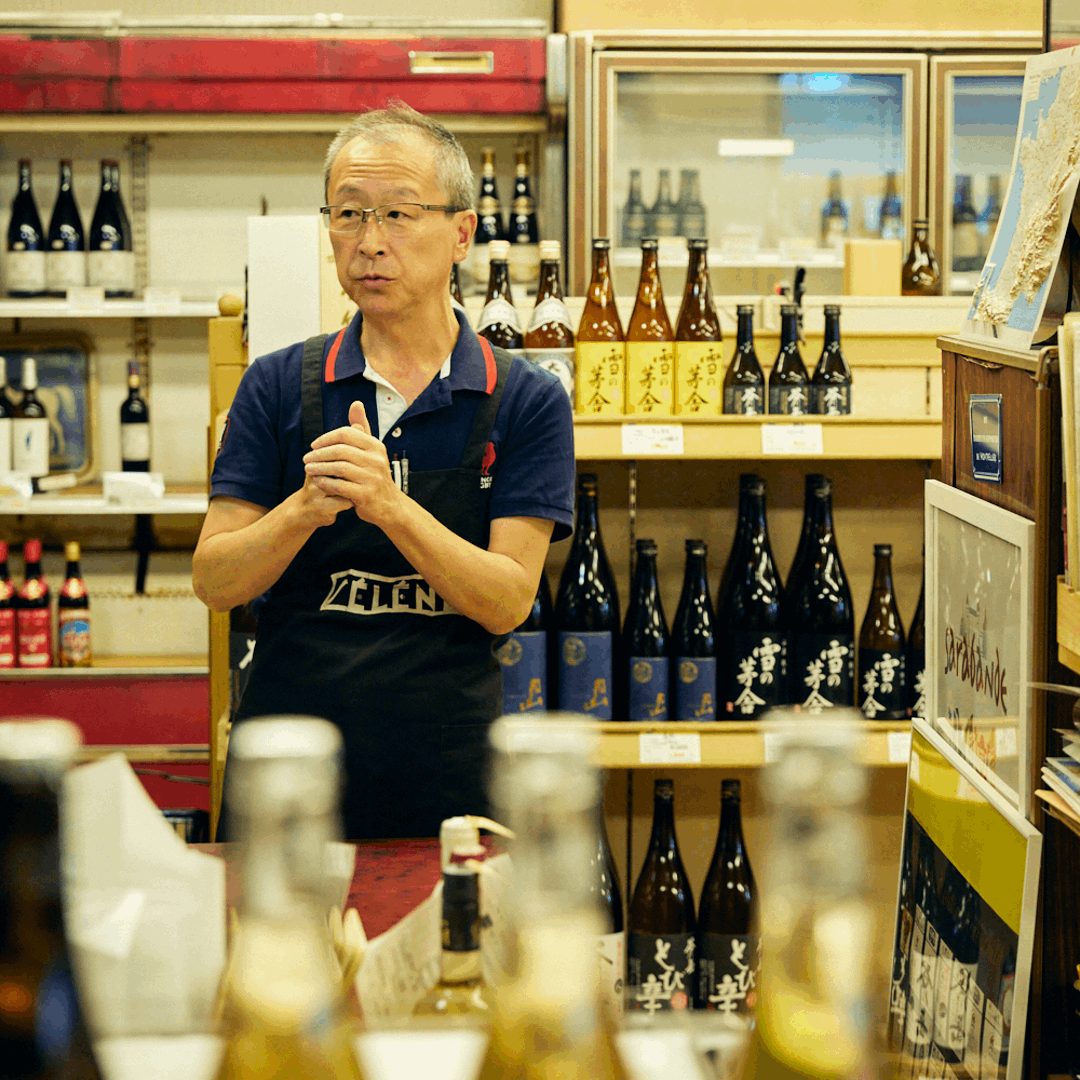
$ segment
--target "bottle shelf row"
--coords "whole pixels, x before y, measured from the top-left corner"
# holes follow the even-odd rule
[[[219,315],[218,302],[209,300],[159,299],[117,299],[99,300],[95,298],[84,302],[77,300],[56,298],[28,299],[8,299],[0,299],[0,318],[23,319],[108,319],[155,318],[208,319]]]
[[[204,515],[208,505],[208,496],[205,489],[192,485],[179,485],[158,499],[135,502],[107,501],[100,485],[80,485],[62,491],[37,494],[30,497],[0,496],[0,515],[82,515],[86,516],[147,514],[152,515]]]
[[[206,677],[209,671],[206,654],[179,654],[175,655],[151,655],[95,656],[92,666],[81,667],[12,668],[0,670],[0,681],[28,681],[77,680],[81,682],[100,679],[133,678],[143,679],[189,677]]]

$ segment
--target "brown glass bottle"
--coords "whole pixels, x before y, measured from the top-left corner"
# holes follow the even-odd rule
[[[721,813],[719,830],[711,862],[701,891],[698,916],[697,957],[698,972],[697,1007],[729,1013],[747,1013],[755,1006],[758,957],[757,890],[743,835],[741,817],[741,786],[738,780],[726,779],[721,782]]]
[[[717,415],[721,409],[721,382],[723,362],[719,344],[722,339],[721,327],[713,299],[707,259],[708,241],[697,237],[687,240],[689,257],[687,276],[675,332],[676,412],[690,415]]]
[[[623,414],[626,363],[624,334],[616,305],[609,260],[610,240],[606,238],[594,238],[592,245],[592,275],[576,337],[575,410],[580,413],[591,416],[613,416]]]
[[[509,243],[501,239],[488,242],[489,266],[488,287],[484,306],[479,317],[477,332],[495,345],[505,349],[521,349],[523,345],[523,336],[519,318],[513,302],[508,263]]]
[[[858,673],[857,701],[867,719],[890,720],[906,718],[908,705],[905,684],[905,636],[895,596],[891,560],[893,547],[889,544],[874,544],[874,577],[869,601],[859,634],[857,663]]]
[[[672,197],[672,187],[670,170],[662,167],[659,171],[657,199],[648,213],[648,223],[649,235],[666,237],[676,235],[679,223],[678,208]]]
[[[622,211],[622,223],[621,242],[623,247],[637,247],[646,232],[647,212],[642,196],[641,169],[631,169],[630,174],[630,183],[628,197]]]
[[[524,336],[524,346],[531,361],[557,375],[572,399],[574,370],[574,334],[568,310],[564,301],[561,280],[561,246],[559,241],[540,241],[540,269],[535,306]]]
[[[642,240],[642,262],[636,300],[628,326],[626,352],[627,359],[626,410],[627,414],[668,416],[674,413],[674,334],[666,308],[659,273],[657,239],[650,237]]]
[[[627,1008],[632,1011],[656,1012],[690,1007],[694,993],[695,966],[693,958],[696,926],[694,902],[676,838],[674,812],[674,784],[670,779],[657,779],[654,788],[654,809],[651,838],[628,911],[628,989]]]
[[[913,222],[912,244],[902,269],[901,284],[902,294],[906,296],[941,296],[941,280],[938,262],[928,239],[928,220],[918,219]]]

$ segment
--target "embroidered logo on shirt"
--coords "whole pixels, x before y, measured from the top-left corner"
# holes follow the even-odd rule
[[[496,459],[496,452],[493,442],[489,441],[486,445],[483,453],[481,465],[480,487],[482,491],[488,489],[492,486],[493,477],[490,474],[490,470]]]
[[[389,577],[352,569],[332,573],[330,590],[320,606],[320,611],[339,611],[357,615],[410,614],[429,616],[456,614],[455,609],[444,601],[420,575]]]

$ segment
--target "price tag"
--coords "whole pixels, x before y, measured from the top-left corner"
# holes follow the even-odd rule
[[[782,742],[782,737],[779,733],[773,732],[763,734],[764,752],[764,759],[767,764],[777,761],[779,759]]]
[[[821,455],[823,451],[823,432],[822,425],[817,423],[795,424],[781,424],[767,423],[761,427],[762,453],[766,455]]]
[[[678,456],[684,454],[684,441],[683,424],[647,424],[625,423],[621,429],[622,453],[628,456]]]
[[[174,288],[149,286],[144,289],[142,298],[147,310],[148,314],[169,314],[180,310],[182,299],[179,290]]]
[[[151,503],[160,500],[166,491],[162,473],[121,472],[103,472],[103,492],[106,503]]]
[[[995,746],[998,759],[1016,757],[1018,753],[1018,744],[1017,731],[1015,727],[1006,727],[995,730]]]
[[[888,763],[893,764],[906,763],[909,759],[911,751],[911,731],[902,731],[900,732],[889,732],[887,736],[887,745]]]
[[[698,733],[675,734],[663,733],[644,733],[639,736],[639,759],[641,764],[657,764],[680,765],[701,764],[701,739]]]
[[[103,286],[71,286],[66,289],[66,299],[69,306],[72,310],[83,311],[94,311],[102,308],[105,303],[105,291]]]

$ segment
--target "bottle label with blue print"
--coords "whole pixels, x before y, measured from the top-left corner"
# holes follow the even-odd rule
[[[678,657],[675,662],[676,666],[674,685],[674,711],[672,719],[679,721],[693,721],[708,722],[717,720],[716,698],[717,661],[715,657]]]
[[[665,657],[631,657],[628,662],[628,719],[632,721],[667,721],[669,714],[669,660]]]
[[[612,705],[613,645],[612,633],[605,631],[560,632],[558,636],[559,708],[582,713],[596,720],[611,720],[613,715]]]
[[[503,713],[512,714],[548,709],[547,670],[547,634],[543,631],[512,632],[496,653],[501,669],[503,680]]]

